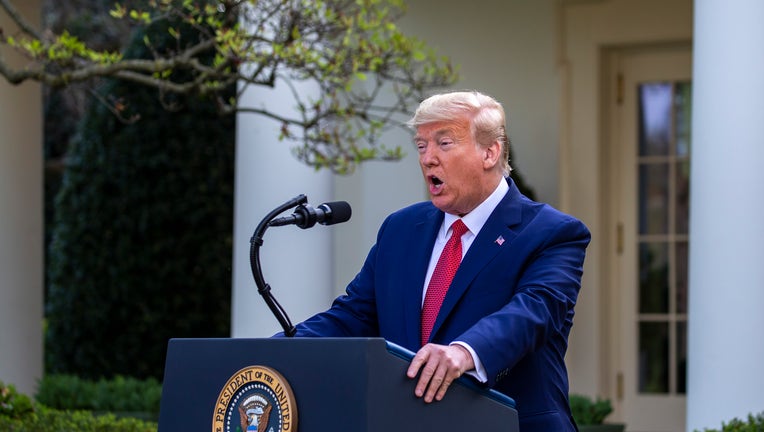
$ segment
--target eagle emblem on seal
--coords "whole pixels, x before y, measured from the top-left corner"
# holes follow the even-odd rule
[[[259,395],[253,395],[242,402],[238,408],[242,430],[248,432],[265,432],[268,424],[272,406],[266,399]]]

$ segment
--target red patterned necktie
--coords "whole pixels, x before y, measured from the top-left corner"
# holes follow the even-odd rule
[[[426,344],[429,340],[430,334],[435,321],[444,298],[462,259],[462,251],[461,236],[469,230],[461,220],[457,219],[452,225],[452,235],[448,240],[439,258],[428,286],[422,310],[421,327],[421,341],[422,345]]]

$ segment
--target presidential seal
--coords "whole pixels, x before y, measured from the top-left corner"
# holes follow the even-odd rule
[[[250,366],[242,369],[232,376],[222,389],[217,400],[213,415],[212,432],[297,432],[297,410],[295,400],[291,389],[288,383],[276,370],[262,366]]]

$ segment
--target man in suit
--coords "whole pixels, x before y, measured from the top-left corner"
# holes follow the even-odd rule
[[[491,97],[475,92],[455,92],[432,96],[422,103],[409,123],[415,130],[414,141],[431,200],[413,205],[391,214],[384,222],[360,272],[328,310],[297,325],[297,336],[381,337],[416,352],[407,373],[416,382],[415,394],[426,402],[443,399],[452,381],[466,373],[480,382],[513,398],[517,404],[521,431],[576,431],[568,404],[568,378],[564,360],[590,234],[583,223],[544,204],[533,202],[520,193],[509,176],[508,145],[503,107]]]

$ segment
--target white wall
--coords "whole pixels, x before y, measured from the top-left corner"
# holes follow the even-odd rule
[[[516,166],[536,191],[539,199],[553,204],[557,204],[559,117],[559,83],[556,68],[555,0],[481,0],[477,2],[458,0],[442,0],[436,1],[410,0],[409,12],[400,25],[405,31],[424,40],[441,54],[449,56],[460,68],[461,80],[453,89],[474,89],[493,96],[503,105],[507,116],[507,124]]]
[[[0,381],[14,384],[19,390],[28,394],[33,393],[37,379],[42,375],[43,253],[43,175],[41,86],[31,83],[11,87],[4,79],[0,79]],[[14,3],[31,21],[38,17],[39,0]],[[8,22],[5,14],[0,14],[0,26],[8,36],[14,33],[13,26]],[[19,65],[20,59],[4,47],[1,54]]]

